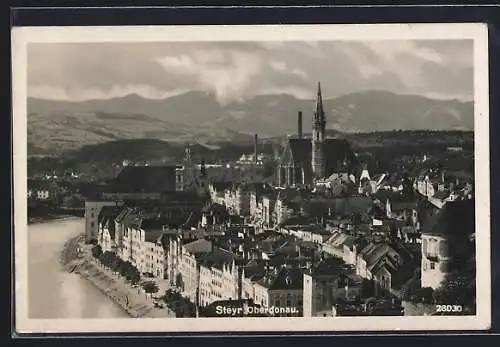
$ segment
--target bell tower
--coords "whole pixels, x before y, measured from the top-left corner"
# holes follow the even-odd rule
[[[325,157],[324,148],[325,132],[326,120],[324,111],[322,98],[321,87],[320,83],[318,81],[318,88],[317,92],[315,108],[313,116],[312,127],[312,166],[313,174],[315,178],[321,178],[325,176]]]

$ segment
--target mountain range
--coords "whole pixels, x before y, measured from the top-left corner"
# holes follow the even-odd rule
[[[57,151],[79,148],[84,145],[120,139],[150,138],[172,141],[194,141],[206,145],[219,140],[242,142],[251,141],[255,132],[262,138],[283,136],[297,133],[297,111],[303,111],[303,133],[310,133],[314,101],[301,99],[286,94],[262,95],[221,105],[213,94],[195,91],[163,99],[147,99],[135,94],[117,98],[76,102],[31,98],[27,99],[28,119],[28,150],[32,152]],[[383,91],[366,91],[324,100],[324,106],[327,117],[327,128],[341,132],[369,132],[399,129],[410,130],[424,129],[443,130],[472,130],[474,123],[473,102],[462,102],[458,100],[439,100],[416,95],[406,95]]]

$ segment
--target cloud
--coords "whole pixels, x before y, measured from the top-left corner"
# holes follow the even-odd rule
[[[333,97],[349,93],[371,89],[386,90],[403,93],[469,98],[473,96],[473,50],[472,41],[464,40],[382,40],[378,41],[244,42],[88,43],[46,43],[28,44],[28,92],[30,96],[76,100],[88,98],[108,98],[134,93],[150,98],[162,98],[191,90],[206,91],[214,94],[220,103],[225,103],[267,93],[288,93],[303,98],[313,98],[317,82],[321,80],[325,97]]]
[[[191,55],[169,56],[157,58],[156,60],[168,74],[187,77],[195,81],[195,85],[199,88],[214,92],[220,103],[226,103],[245,94],[248,88],[254,83],[254,79],[260,74],[263,68],[262,66],[265,62],[261,56],[255,55],[248,52],[233,50],[226,51],[214,50],[195,50]]]
[[[97,88],[90,88],[80,89],[82,88],[70,89],[60,88],[43,85],[35,85],[30,87],[30,96],[37,98],[47,98],[47,95],[50,95],[50,99],[57,100],[69,100],[78,101],[104,99],[122,97],[132,94],[137,94],[149,99],[161,99],[178,95],[188,92],[188,89],[171,90],[167,92],[158,90],[148,85],[116,85],[108,89],[104,90]]]

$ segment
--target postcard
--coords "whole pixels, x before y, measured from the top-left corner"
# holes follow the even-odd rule
[[[488,56],[486,24],[444,24],[73,27],[16,27],[12,29],[13,99],[15,329],[19,333],[146,332],[298,332],[482,330],[491,326]]]

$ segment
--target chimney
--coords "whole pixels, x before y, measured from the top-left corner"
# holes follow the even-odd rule
[[[255,134],[254,137],[254,162],[257,163],[258,157],[258,134]]]
[[[303,135],[302,126],[302,111],[299,111],[298,114],[298,138],[301,139]]]

